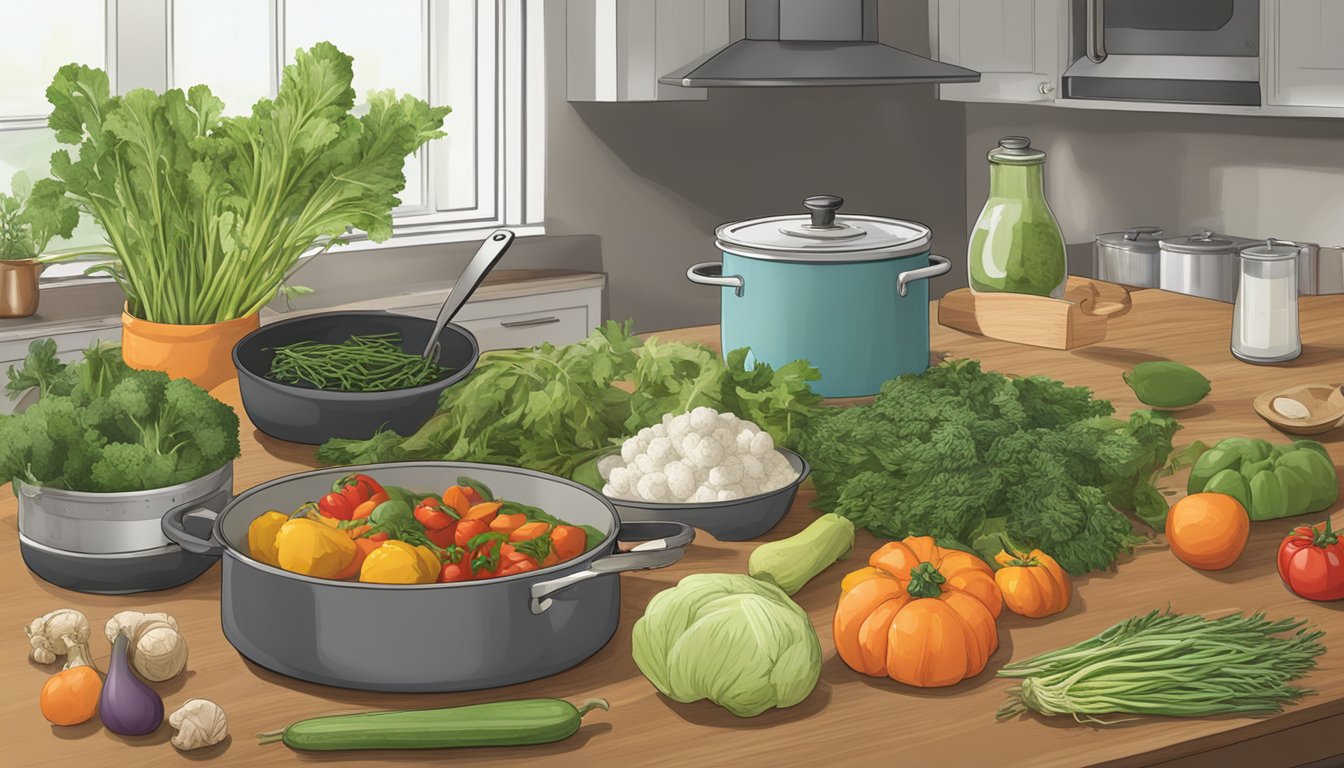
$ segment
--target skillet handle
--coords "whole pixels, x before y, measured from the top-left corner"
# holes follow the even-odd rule
[[[218,518],[217,512],[190,503],[173,509],[166,513],[161,520],[161,529],[164,536],[187,552],[218,558],[223,555],[224,546],[216,541],[213,532],[207,541],[187,531],[184,525],[184,519],[189,513],[208,517],[212,522]]]
[[[676,563],[684,554],[684,549],[695,537],[694,529],[683,523],[642,521],[623,522],[617,541],[638,541],[643,542],[627,552],[614,554],[592,561],[586,570],[533,584],[530,589],[530,609],[533,614],[543,614],[552,604],[554,595],[575,585],[599,576],[615,574],[626,571],[663,568]]]

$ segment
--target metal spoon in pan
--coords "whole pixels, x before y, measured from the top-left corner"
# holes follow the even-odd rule
[[[509,229],[499,229],[489,235],[480,247],[454,285],[438,314],[435,325],[425,349],[422,354],[423,358],[439,362],[439,337],[444,328],[455,316],[471,296],[486,276],[508,249],[516,237]]]

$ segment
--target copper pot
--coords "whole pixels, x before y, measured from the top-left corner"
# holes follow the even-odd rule
[[[14,318],[27,317],[36,313],[39,301],[39,276],[45,266],[34,259],[23,259],[19,260],[0,260],[0,318]]]

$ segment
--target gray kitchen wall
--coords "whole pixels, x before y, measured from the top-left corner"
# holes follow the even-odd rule
[[[640,331],[718,322],[719,290],[689,284],[683,273],[693,263],[718,259],[712,232],[718,224],[742,218],[803,211],[800,200],[810,194],[837,194],[846,198],[844,210],[913,219],[933,227],[935,252],[964,255],[966,231],[963,107],[938,101],[932,86],[713,89],[707,101],[647,103],[568,103],[564,97],[564,2],[547,2],[546,7],[548,94],[547,232],[556,235],[596,235],[600,242],[602,266],[609,275],[609,311],[612,318],[633,317]],[[927,3],[891,0],[880,2],[881,40],[918,52],[928,53]],[[932,283],[936,295],[959,282],[951,274]]]
[[[957,270],[931,283],[934,296],[964,283],[966,179],[963,105],[937,101],[934,86],[714,89],[704,101],[644,103],[569,103],[565,91],[565,2],[546,2],[547,140],[546,237],[521,239],[499,264],[500,268],[551,267],[602,270],[609,274],[606,314],[615,319],[633,318],[639,331],[719,322],[719,290],[690,284],[683,275],[691,264],[718,259],[712,232],[721,223],[744,218],[803,211],[801,198],[816,194],[839,194],[847,200],[843,210],[916,220],[933,228],[935,252],[952,256]],[[326,305],[395,291],[408,273],[430,283],[451,279],[464,267],[476,244],[398,248],[396,270],[368,271],[369,253],[333,251],[294,280],[318,291],[293,303],[298,307]],[[880,38],[885,42],[927,55],[929,47],[927,4],[900,0],[879,0]]]
[[[1277,237],[1337,246],[1344,240],[1344,120],[1309,118],[1273,118],[1088,110],[1057,107],[971,104],[966,107],[967,223],[972,227],[988,192],[988,165],[984,154],[1005,134],[1023,134],[1048,153],[1046,194],[1069,243],[1090,243],[1095,234],[1147,223],[1163,227],[1170,233],[1194,232],[1202,227],[1247,237]]]

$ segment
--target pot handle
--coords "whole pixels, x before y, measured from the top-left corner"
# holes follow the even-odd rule
[[[898,274],[897,279],[898,295],[903,297],[907,294],[908,284],[914,281],[933,278],[951,272],[951,262],[942,256],[929,254],[930,266],[918,269],[905,271]]]
[[[735,288],[735,296],[742,297],[744,289],[744,282],[742,277],[737,275],[722,275],[723,266],[721,262],[703,262],[691,266],[686,273],[687,279],[696,284]]]
[[[218,518],[218,512],[191,504],[187,504],[173,509],[166,513],[161,520],[161,529],[164,536],[187,552],[217,558],[223,556],[224,546],[216,542],[213,531],[209,539],[203,539],[187,531],[184,525],[184,518],[189,514],[197,514],[208,517],[212,522]]]
[[[592,561],[586,570],[533,584],[530,593],[530,609],[533,614],[543,614],[552,604],[554,595],[570,587],[596,577],[625,571],[664,568],[675,563],[684,555],[684,547],[693,541],[696,532],[689,525],[673,522],[623,521],[617,541],[642,541],[628,552],[614,554]]]

